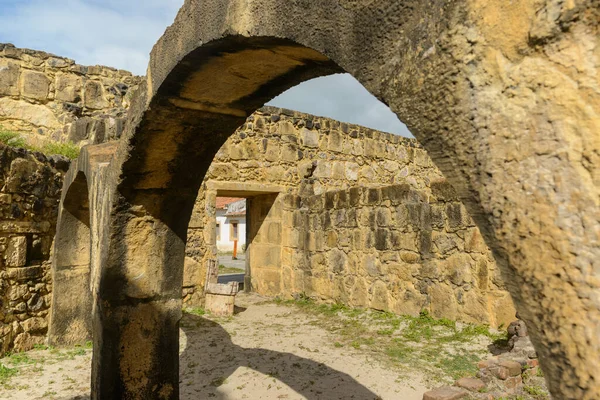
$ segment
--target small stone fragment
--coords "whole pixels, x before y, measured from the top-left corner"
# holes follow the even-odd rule
[[[6,265],[10,267],[22,267],[26,265],[27,247],[27,240],[25,236],[16,237],[10,238],[6,252]]]
[[[423,400],[456,400],[461,399],[466,397],[468,393],[465,390],[455,387],[448,386],[440,388],[427,392],[423,396]]]
[[[456,382],[457,386],[468,390],[476,392],[486,387],[486,385],[482,380],[475,378],[462,378]]]
[[[507,369],[508,375],[512,377],[520,375],[522,370],[521,365],[521,364],[515,361],[506,360],[502,360],[499,362],[499,366],[500,366]]]

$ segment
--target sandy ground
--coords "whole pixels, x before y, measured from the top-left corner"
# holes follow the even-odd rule
[[[181,324],[180,387],[182,400],[203,399],[304,399],[312,400],[355,399],[388,399],[421,400],[426,389],[419,375],[407,377],[405,371],[396,370],[377,361],[364,352],[351,348],[336,348],[331,334],[324,329],[311,324],[311,318],[291,307],[262,302],[257,296],[241,295],[238,300],[240,312],[230,319],[206,318],[186,313]],[[21,371],[0,389],[0,399],[54,399],[88,399],[91,355],[90,349],[66,350],[37,350],[27,353],[28,362],[17,366]],[[9,359],[3,359],[0,363],[11,366]]]

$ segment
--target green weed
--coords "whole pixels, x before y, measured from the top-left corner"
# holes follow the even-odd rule
[[[0,143],[13,147],[23,148],[28,150],[41,152],[47,155],[62,155],[70,159],[74,159],[78,157],[80,152],[80,147],[71,142],[58,143],[56,142],[48,142],[40,147],[33,146],[27,143],[26,139],[17,132],[8,131],[0,127]]]
[[[225,274],[240,273],[243,271],[238,268],[228,267],[224,265],[220,264],[219,266],[218,273],[221,274]]]
[[[9,362],[14,365],[19,365],[34,364],[36,361],[32,359],[29,355],[23,352],[19,352],[21,353],[15,353],[11,354],[8,358]]]
[[[0,142],[6,145],[16,147],[25,147],[26,143],[25,139],[21,137],[18,133],[4,130],[0,127]]]
[[[535,396],[547,395],[546,394],[546,393],[541,387],[537,386],[524,386],[523,390],[529,394]]]
[[[38,149],[43,153],[47,155],[61,155],[66,157],[70,159],[75,159],[79,156],[80,148],[75,144],[71,142],[58,143],[56,142],[48,142]]]
[[[207,311],[203,308],[199,307],[195,307],[193,308],[189,308],[185,309],[186,312],[197,316],[203,316],[207,314]]]
[[[224,377],[220,377],[215,379],[210,383],[211,386],[218,387],[226,383],[227,381],[228,380]]]
[[[414,348],[405,344],[400,339],[394,339],[392,343],[385,349],[386,354],[393,359],[402,363],[408,362],[410,357],[414,352]]]
[[[18,369],[16,368],[11,368],[6,366],[2,364],[0,364],[0,384],[3,384],[7,382],[10,378],[14,376],[18,373]]]
[[[473,354],[445,354],[435,365],[456,380],[463,377],[475,375],[477,371],[476,363],[481,359]]]

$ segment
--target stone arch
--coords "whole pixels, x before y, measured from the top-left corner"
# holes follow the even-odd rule
[[[52,275],[53,287],[48,339],[51,345],[65,345],[82,344],[92,339],[93,286],[94,266],[93,254],[98,246],[97,240],[93,241],[95,220],[93,213],[96,209],[93,205],[98,186],[95,182],[96,171],[100,165],[106,165],[115,148],[115,143],[83,148],[79,157],[71,166],[64,179],[52,260]]]
[[[555,0],[539,3],[526,0],[506,6],[505,2],[377,1],[328,0],[319,2],[278,0],[189,0],[153,50],[146,85],[142,87],[130,114],[129,126],[107,173],[106,201],[110,204],[110,214],[101,221],[102,254],[94,328],[93,398],[178,398],[178,362],[177,327],[181,312],[181,284],[187,223],[201,179],[219,145],[249,114],[280,91],[311,77],[343,71],[349,72],[405,121],[455,188],[482,231],[507,279],[518,309],[530,327],[553,394],[561,398],[592,399],[600,393],[600,361],[586,355],[599,352],[600,310],[597,266],[599,221],[598,163],[598,95],[579,98],[578,89],[593,92],[599,63],[596,57],[587,70],[557,67],[556,58],[575,68],[576,59],[564,59],[566,46],[578,48],[583,41],[599,45],[593,1],[583,1],[573,8]],[[578,115],[586,120],[581,126],[567,122]],[[548,13],[561,16],[549,22]]]
[[[89,286],[90,280],[90,264],[91,242],[89,199],[88,183],[85,174],[80,171],[70,170],[66,178],[70,183],[62,201],[62,206],[59,212],[57,234],[55,238],[55,246],[52,267],[52,277],[53,285],[52,304],[48,338],[51,345],[64,345],[81,344],[92,338],[91,322],[92,298]]]

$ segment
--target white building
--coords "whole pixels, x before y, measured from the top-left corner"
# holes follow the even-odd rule
[[[241,253],[246,243],[246,199],[226,197],[217,197],[216,202],[216,241],[218,252],[232,252],[234,247],[234,241],[237,240],[237,252]]]

